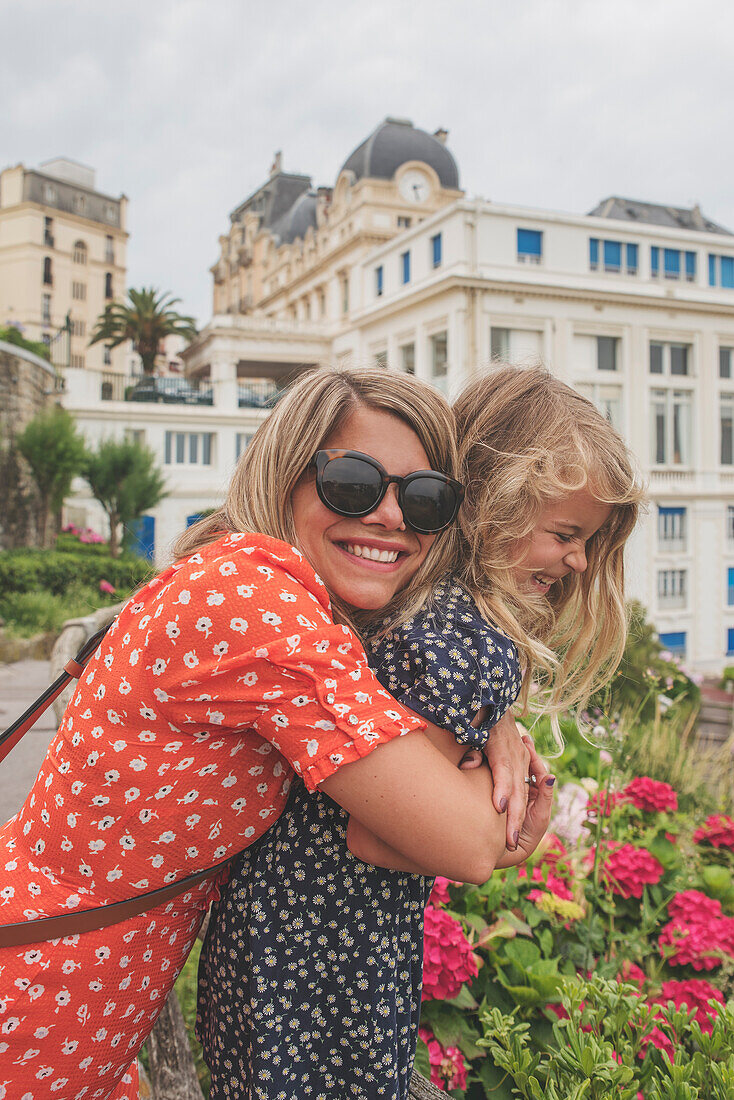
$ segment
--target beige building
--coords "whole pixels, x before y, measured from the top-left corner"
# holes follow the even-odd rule
[[[35,170],[18,165],[0,172],[0,325],[15,324],[30,339],[54,344],[54,338],[70,316],[70,365],[75,369],[125,370],[125,347],[110,351],[102,345],[87,346],[97,319],[111,300],[124,298],[126,287],[126,196],[114,198],[95,190],[95,170],[63,158],[46,162]]]

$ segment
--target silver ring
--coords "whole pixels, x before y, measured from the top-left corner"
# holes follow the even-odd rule
[[[533,774],[525,777],[524,780],[526,784],[531,785],[535,785],[536,781],[536,776]]]

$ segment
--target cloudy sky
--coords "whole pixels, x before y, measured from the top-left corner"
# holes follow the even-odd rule
[[[229,212],[265,179],[275,149],[282,149],[284,169],[311,174],[315,184],[332,184],[348,153],[387,115],[405,117],[430,132],[443,125],[469,196],[582,213],[610,193],[679,205],[698,203],[709,216],[734,230],[734,156],[731,78],[734,8],[730,0],[308,0],[125,0],[124,5],[95,0],[2,0],[3,62],[0,71],[0,165],[33,165],[63,155],[96,168],[98,190],[129,197],[128,283],[173,291],[202,324],[210,316],[211,278],[208,269],[218,256],[218,235],[227,229]]]

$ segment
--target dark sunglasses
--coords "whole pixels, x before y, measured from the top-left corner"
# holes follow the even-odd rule
[[[464,488],[461,483],[437,471],[423,470],[413,472],[403,477],[388,474],[382,465],[369,455],[355,451],[335,449],[318,450],[309,464],[316,469],[316,488],[320,499],[327,508],[341,516],[358,518],[369,514],[377,508],[392,483],[398,486],[398,502],[406,524],[419,534],[435,534],[449,526],[455,519],[464,495]]]

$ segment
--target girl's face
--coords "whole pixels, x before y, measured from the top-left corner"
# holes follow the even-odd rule
[[[611,513],[611,507],[597,500],[585,487],[549,505],[542,511],[532,532],[518,543],[518,548],[524,551],[520,562],[514,569],[515,580],[521,591],[546,595],[554,583],[570,573],[583,573],[587,566],[585,548],[588,541],[606,521]]]
[[[392,485],[373,513],[359,518],[342,517],[329,510],[317,495],[314,471],[306,471],[292,493],[293,516],[300,547],[330,593],[355,608],[375,610],[385,606],[397,591],[407,585],[423,561],[436,536],[419,534],[406,527],[397,498],[397,486]],[[415,471],[430,469],[430,462],[417,435],[403,420],[386,412],[360,407],[322,445],[322,449],[341,448],[366,453],[380,462],[389,474],[403,476]],[[378,552],[388,560],[375,561]]]

